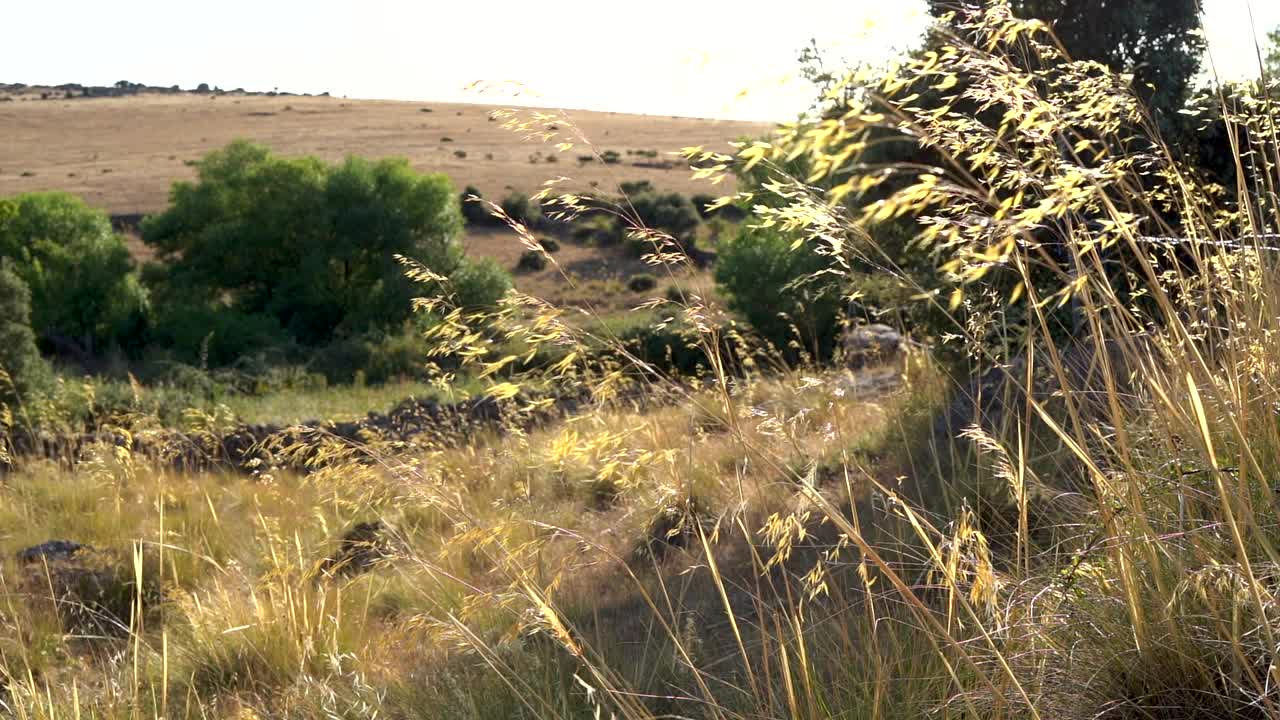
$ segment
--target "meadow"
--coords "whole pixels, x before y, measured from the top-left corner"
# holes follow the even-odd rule
[[[734,180],[728,203],[750,214],[719,237],[646,226],[626,194],[606,205],[571,189],[546,192],[542,212],[593,234],[602,211],[623,224],[630,256],[669,286],[624,319],[593,288],[576,297],[541,298],[517,285],[493,303],[459,303],[431,265],[405,261],[426,355],[439,363],[433,383],[387,386],[386,393],[460,390],[484,399],[461,435],[345,437],[319,428],[262,439],[254,462],[181,470],[133,440],[180,443],[234,431],[222,409],[193,408],[176,437],[148,410],[93,418],[114,436],[85,446],[75,462],[17,457],[0,481],[0,710],[17,718],[709,718],[728,720],[778,718],[1280,718],[1275,478],[1280,462],[1280,368],[1274,355],[1280,285],[1272,240],[1280,223],[1273,96],[1266,85],[1233,88],[1194,121],[1230,139],[1235,189],[1190,160],[1125,76],[1099,63],[1072,61],[1048,27],[998,4],[947,16],[928,46],[893,66],[832,76],[813,114],[753,142],[683,151],[694,178]],[[355,381],[333,405],[301,394],[238,411],[288,421],[296,404],[331,416],[388,397]],[[365,166],[266,162],[266,151],[238,145],[201,168],[250,154],[268,170],[311,170],[318,179],[359,177]],[[494,205],[522,248],[564,279],[562,263],[535,231]],[[867,320],[894,321],[913,338],[881,353],[860,343]],[[565,120],[518,112],[502,115],[506,132],[534,136]],[[709,278],[699,243],[716,250]]]

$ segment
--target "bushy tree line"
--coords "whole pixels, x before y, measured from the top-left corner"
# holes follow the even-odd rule
[[[32,193],[0,201],[0,343],[0,366],[15,378],[39,375],[34,345],[89,364],[114,351],[136,359],[157,354],[186,363],[225,364],[270,348],[314,348],[367,335],[403,332],[410,315],[414,296],[445,294],[463,306],[493,305],[510,287],[509,276],[491,261],[466,259],[458,237],[463,218],[455,191],[447,176],[416,173],[401,159],[371,161],[354,157],[333,165],[314,158],[281,158],[259,145],[238,141],[200,161],[196,181],[174,184],[168,209],[144,221],[141,238],[155,252],[158,261],[137,269],[123,237],[114,233],[105,214],[64,193]],[[415,260],[440,278],[431,288],[407,279],[399,257]],[[15,383],[21,390],[31,383],[19,378]]]

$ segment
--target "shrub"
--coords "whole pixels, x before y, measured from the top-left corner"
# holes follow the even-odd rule
[[[802,348],[825,358],[832,351],[837,332],[840,303],[840,287],[833,274],[819,274],[830,266],[830,260],[804,243],[793,249],[791,239],[770,230],[743,228],[737,235],[721,244],[714,275],[717,284],[728,298],[728,307],[746,318],[762,337],[782,351],[798,340]]]
[[[0,263],[0,371],[8,377],[0,377],[0,406],[22,399],[48,375],[48,368],[39,354],[30,324],[30,294],[25,284],[5,263]]]
[[[502,199],[501,206],[503,212],[512,220],[530,228],[536,228],[541,222],[543,218],[542,211],[538,204],[522,193],[515,192]]]
[[[640,273],[631,277],[628,281],[627,286],[630,291],[637,293],[646,292],[654,289],[657,285],[657,280],[652,274],[646,273]]]
[[[746,211],[732,203],[713,210],[707,209],[719,198],[713,195],[708,195],[704,192],[700,192],[690,199],[700,218],[705,220],[720,219],[732,223],[739,223],[746,218]]]
[[[620,223],[616,217],[600,212],[595,212],[584,215],[575,220],[570,231],[571,236],[575,241],[594,245],[600,247],[610,247],[619,244],[624,236]]]
[[[153,335],[155,341],[173,352],[179,361],[203,368],[226,366],[240,359],[270,349],[289,345],[289,337],[275,317],[266,314],[245,312],[225,305],[186,302],[165,303],[158,308]]]
[[[13,272],[21,278],[30,292],[32,329],[40,336],[76,347],[76,351],[92,355],[113,345],[131,346],[140,341],[145,330],[148,299],[134,271],[134,265],[123,238],[115,234],[105,213],[85,205],[81,199],[66,193],[29,193],[0,201],[0,258],[9,258]]]
[[[544,270],[547,266],[547,259],[543,252],[535,250],[527,250],[521,254],[515,269],[520,272],[536,272]]]
[[[606,164],[616,164],[620,162],[621,158],[620,154],[613,150],[606,150],[600,156],[602,161]]]
[[[547,253],[557,253],[560,249],[560,244],[553,238],[544,236],[537,239],[539,244]]]
[[[683,250],[687,251],[693,247],[694,233],[700,222],[699,215],[688,198],[678,193],[643,192],[629,198],[629,204],[634,211],[635,217],[643,227],[669,234]],[[648,243],[644,243],[644,249],[648,250]]]
[[[640,180],[638,181],[625,181],[620,184],[620,189],[623,194],[627,196],[638,195],[642,193],[654,192],[656,189],[649,180]]]
[[[473,186],[467,186],[459,196],[461,211],[465,221],[469,225],[477,226],[491,224],[496,220],[488,204],[484,202],[480,191]],[[475,198],[474,201],[468,198]]]
[[[494,259],[486,257],[473,260],[465,260],[451,278],[454,301],[461,307],[471,309],[493,307],[511,288],[511,277]]]
[[[167,298],[212,306],[223,304],[241,314],[268,316],[301,344],[323,344],[339,333],[359,334],[370,329],[398,327],[411,311],[411,299],[424,291],[406,277],[396,255],[413,258],[443,277],[449,276],[461,266],[464,254],[456,236],[463,223],[455,192],[446,176],[417,174],[402,158],[372,162],[354,156],[335,166],[311,157],[289,159],[274,157],[265,147],[240,141],[201,160],[196,183],[176,183],[169,209],[143,223],[143,238],[170,266],[158,286]]]
[[[461,159],[465,159],[467,156],[467,152],[463,150],[455,150],[453,154],[456,158]]]

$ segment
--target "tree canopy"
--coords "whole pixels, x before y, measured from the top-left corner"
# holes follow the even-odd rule
[[[91,354],[111,343],[128,344],[139,337],[145,322],[147,298],[133,271],[133,262],[123,238],[115,234],[105,213],[87,206],[80,198],[64,192],[24,194],[0,201],[0,258],[9,258],[13,271],[30,290],[31,324],[37,334],[56,344],[74,343],[79,352]]]
[[[39,378],[47,369],[39,354],[30,322],[30,294],[24,282],[10,268],[8,262],[0,261],[0,372],[4,373],[0,380],[0,404],[8,404],[17,399],[21,399],[37,383]]]
[[[396,255],[412,258],[444,278],[455,274],[465,262],[457,236],[463,224],[457,195],[447,176],[413,172],[405,159],[367,160],[352,156],[336,166],[313,157],[279,158],[262,146],[240,140],[200,161],[197,180],[174,185],[169,209],[143,223],[143,238],[170,266],[161,284],[174,296],[227,307],[241,314],[272,316],[294,339],[306,344],[324,343],[337,335],[400,324],[411,311],[411,299],[424,291],[405,277]]]
[[[1040,19],[1050,25],[1070,57],[1077,60],[1092,60],[1103,64],[1117,72],[1133,74],[1135,91],[1153,109],[1165,114],[1179,110],[1190,94],[1193,77],[1198,70],[1206,47],[1200,28],[1200,0],[1008,0],[1015,17]],[[957,0],[928,0],[931,13],[938,18],[957,8]]]

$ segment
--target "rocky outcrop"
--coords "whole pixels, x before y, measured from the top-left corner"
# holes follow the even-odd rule
[[[872,324],[851,327],[845,332],[842,343],[845,360],[849,367],[857,369],[895,358],[903,351],[905,344],[903,336],[892,327],[881,324]]]
[[[0,448],[8,448],[8,464],[0,454],[0,475],[25,458],[42,458],[73,466],[103,447],[121,448],[180,470],[196,471],[220,468],[252,473],[272,467],[287,467],[306,472],[339,456],[348,461],[362,449],[393,445],[410,445],[423,448],[453,447],[464,443],[481,431],[504,433],[514,429],[527,430],[578,412],[591,401],[590,393],[538,398],[521,394],[505,401],[487,397],[446,404],[432,399],[408,399],[386,413],[371,412],[366,418],[347,422],[311,421],[299,425],[245,424],[223,432],[192,433],[166,430],[132,433],[106,431],[80,434],[16,433],[0,437]],[[655,401],[660,393],[650,390],[626,396],[623,402],[646,403]]]

